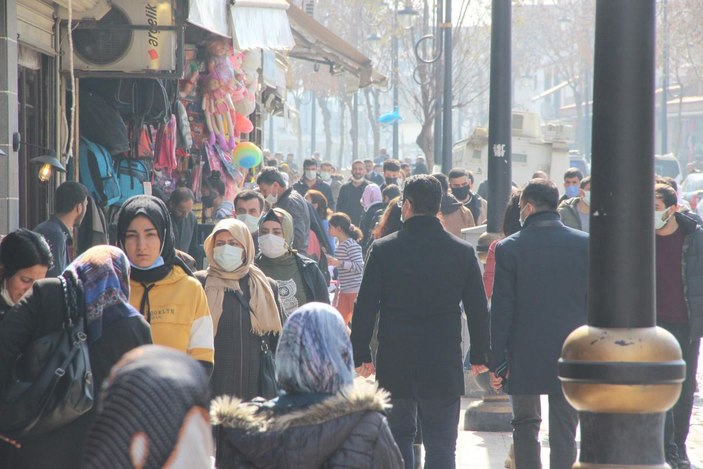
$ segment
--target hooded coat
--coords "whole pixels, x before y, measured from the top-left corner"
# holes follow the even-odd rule
[[[227,398],[215,400],[211,408],[211,417],[215,430],[218,451],[216,464],[219,469],[237,468],[280,469],[336,468],[355,469],[369,468],[380,469],[394,469],[403,467],[402,457],[390,431],[384,414],[389,408],[388,393],[368,384],[359,384],[308,406],[287,407],[282,413],[272,402],[257,402],[242,404],[239,400]]]

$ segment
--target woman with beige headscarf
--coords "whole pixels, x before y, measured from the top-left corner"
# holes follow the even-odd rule
[[[225,394],[234,395],[242,399],[250,399],[261,395],[259,384],[260,357],[262,344],[275,351],[277,338],[281,330],[284,319],[278,300],[278,290],[276,282],[266,277],[262,271],[254,265],[255,251],[252,236],[244,223],[235,219],[224,219],[217,223],[204,245],[209,265],[207,270],[196,273],[197,277],[203,284],[214,324],[215,362],[211,385],[214,396]]]

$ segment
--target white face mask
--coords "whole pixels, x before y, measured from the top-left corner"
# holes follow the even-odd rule
[[[224,270],[228,272],[234,271],[242,265],[242,256],[244,251],[241,247],[226,245],[221,246],[216,246],[213,250],[213,257],[216,263]]]
[[[258,226],[259,218],[253,216],[248,214],[240,214],[235,217],[244,223],[247,227],[251,233],[256,233],[258,230]]]
[[[321,171],[320,174],[320,178],[324,181],[329,181],[331,178],[331,173],[325,171]]]
[[[315,180],[317,177],[317,172],[312,170],[306,170],[304,171],[305,179],[310,180]]]
[[[287,251],[286,242],[282,237],[271,234],[267,234],[265,235],[259,236],[259,247],[263,255],[269,258],[277,258],[283,256]]]
[[[667,213],[667,209],[662,211],[655,211],[654,219],[655,229],[655,230],[659,230],[665,227],[671,217],[671,215],[665,219],[663,218],[666,213]]]
[[[270,193],[267,197],[266,195],[265,201],[272,207],[277,203],[278,197],[279,196]]]
[[[583,202],[586,203],[590,208],[591,200],[591,192],[590,190],[586,190],[584,191]]]

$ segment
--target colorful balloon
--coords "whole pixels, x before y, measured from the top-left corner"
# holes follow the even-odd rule
[[[263,152],[256,144],[246,141],[248,142],[240,142],[234,149],[232,153],[232,162],[243,168],[248,169],[260,165],[263,161]]]
[[[380,123],[386,125],[393,124],[401,120],[401,116],[397,110],[395,110],[395,111],[383,114],[384,115],[379,116],[378,121]]]

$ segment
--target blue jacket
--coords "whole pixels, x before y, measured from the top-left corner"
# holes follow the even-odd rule
[[[557,212],[540,212],[528,217],[524,229],[496,244],[495,279],[491,312],[491,343],[492,353],[490,369],[494,370],[507,360],[509,372],[508,394],[552,394],[562,392],[558,376],[558,361],[564,341],[571,331],[586,323],[588,278],[588,234],[564,226]]]

